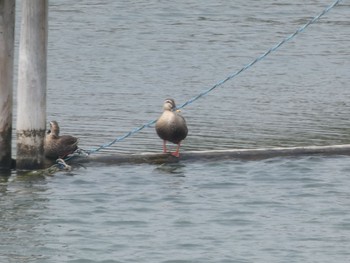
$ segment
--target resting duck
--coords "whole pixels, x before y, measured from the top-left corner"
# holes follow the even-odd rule
[[[163,141],[163,152],[167,153],[166,144],[167,141],[177,144],[176,152],[170,154],[176,157],[179,157],[179,152],[181,141],[185,139],[188,133],[188,129],[184,117],[180,115],[176,109],[175,101],[172,99],[166,99],[163,106],[164,111],[157,121],[155,128],[158,135]]]
[[[50,124],[50,129],[49,129],[45,138],[44,145],[44,153],[47,158],[54,159],[63,158],[77,150],[78,139],[75,137],[69,135],[65,135],[59,136],[59,132],[60,132],[58,124],[56,121],[51,121]]]

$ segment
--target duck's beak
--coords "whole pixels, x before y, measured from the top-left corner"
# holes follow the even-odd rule
[[[175,111],[179,113],[182,111],[178,109]]]

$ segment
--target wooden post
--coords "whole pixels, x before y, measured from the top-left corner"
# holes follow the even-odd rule
[[[99,154],[87,156],[78,156],[68,161],[72,164],[77,163],[92,163],[113,164],[148,163],[152,164],[173,163],[181,161],[212,161],[235,160],[260,160],[279,157],[294,157],[318,155],[323,156],[350,155],[350,144],[345,145],[316,146],[284,147],[249,149],[235,149],[219,150],[197,151],[185,151],[180,154],[180,158],[177,158],[169,154],[157,153],[125,154],[118,154],[118,153],[106,155]]]
[[[24,170],[40,168],[44,165],[44,153],[43,148],[46,125],[46,108],[47,60],[47,42],[48,20],[48,0],[22,0],[22,14],[21,31],[19,51],[18,95],[17,120],[17,160],[16,165],[17,169]]]
[[[11,165],[11,148],[12,126],[13,82],[13,66],[14,44],[15,13],[15,0],[0,0],[0,169],[10,169]]]

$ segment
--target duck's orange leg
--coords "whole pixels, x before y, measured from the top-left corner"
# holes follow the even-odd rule
[[[181,146],[180,142],[177,146],[177,148],[175,152],[170,154],[174,156],[178,158],[179,158],[180,154],[179,155],[180,144]]]
[[[166,142],[166,140],[163,140],[163,153],[167,153]]]

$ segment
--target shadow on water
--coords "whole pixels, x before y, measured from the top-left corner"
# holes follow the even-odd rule
[[[11,170],[0,170],[0,182],[8,180],[9,177],[11,176],[12,172]]]
[[[184,168],[187,166],[181,163],[164,163],[159,165],[155,168],[156,171],[161,173],[164,174],[169,174],[174,175],[180,177],[185,177]]]
[[[46,177],[42,175],[34,176],[30,176],[19,172],[14,171],[10,172],[1,172],[0,177],[0,221],[1,243],[0,250],[5,253],[0,253],[0,262],[8,262],[7,259],[12,259],[12,262],[33,262],[37,260],[46,260],[42,253],[45,236],[41,230],[43,222],[42,218],[47,214],[49,201],[46,195],[48,189]],[[12,246],[16,244],[17,249]],[[27,253],[28,249],[32,252]]]

